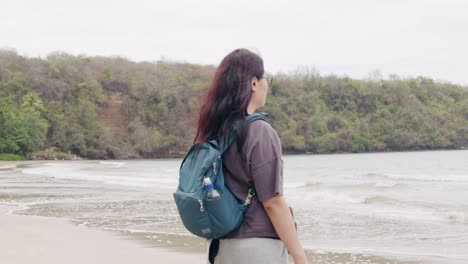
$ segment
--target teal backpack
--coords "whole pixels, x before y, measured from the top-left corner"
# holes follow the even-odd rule
[[[184,225],[190,232],[197,236],[209,239],[216,239],[229,233],[239,227],[243,220],[244,214],[250,204],[251,199],[255,194],[254,187],[249,185],[250,189],[243,203],[239,202],[227,187],[224,182],[222,155],[235,139],[232,132],[226,140],[213,140],[192,146],[186,155],[182,162],[179,173],[179,184],[177,190],[173,195],[179,214]],[[221,195],[213,199],[207,199],[204,181],[204,177],[209,177],[215,188]],[[252,122],[259,119],[265,119],[266,113],[256,113],[246,117],[247,122]]]

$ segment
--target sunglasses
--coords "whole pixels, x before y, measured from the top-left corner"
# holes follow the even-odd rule
[[[263,78],[266,78],[268,86],[271,87],[273,81],[273,77],[272,77],[265,75],[264,74]]]

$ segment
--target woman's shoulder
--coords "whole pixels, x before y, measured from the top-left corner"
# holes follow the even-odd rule
[[[280,138],[274,128],[267,122],[263,120],[258,120],[251,123],[249,129],[247,137],[245,146],[247,149],[247,153],[251,153],[246,157],[250,157],[250,160],[255,159],[257,164],[263,164],[265,161],[268,162],[281,157],[282,150]]]
[[[263,120],[257,120],[253,122],[252,122],[249,127],[249,136],[252,136],[259,139],[275,138],[275,139],[279,137],[276,131],[267,121]]]
[[[260,130],[270,131],[275,131],[271,125],[266,121],[262,119],[261,119],[253,121],[250,125],[250,129],[253,130],[259,131]]]

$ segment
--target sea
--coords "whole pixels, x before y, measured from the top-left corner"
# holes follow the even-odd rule
[[[414,261],[418,263],[468,263],[468,150],[454,150],[448,151],[395,152],[381,153],[313,155],[284,155],[284,198],[293,209],[302,245],[308,250],[316,252],[336,252],[382,256]],[[7,167],[0,166],[0,203],[18,206],[11,213],[15,214],[65,218],[85,227],[137,234],[146,240],[168,245],[183,241],[183,245],[188,247],[190,243],[202,243],[185,230],[180,220],[172,196],[178,185],[178,170],[182,159],[156,159],[152,160],[126,160],[108,161],[96,160],[39,162]]]

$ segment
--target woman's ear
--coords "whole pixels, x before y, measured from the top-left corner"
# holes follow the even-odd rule
[[[258,83],[258,79],[255,77],[253,77],[251,82],[252,92],[256,92]]]

